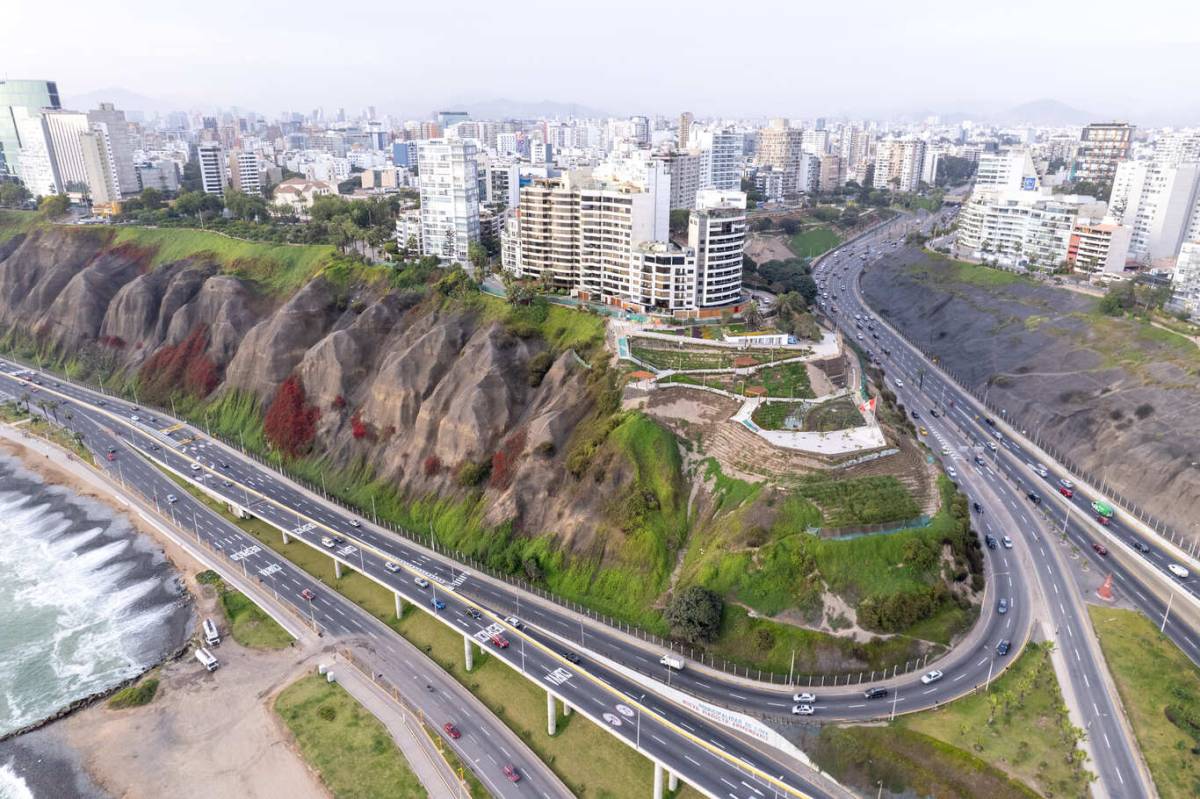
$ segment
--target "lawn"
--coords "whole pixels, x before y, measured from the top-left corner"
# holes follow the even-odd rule
[[[841,243],[842,239],[836,232],[829,228],[823,227],[815,227],[795,233],[788,242],[788,247],[797,257],[806,258],[815,257],[836,247]]]
[[[1091,619],[1119,694],[1159,794],[1164,799],[1181,799],[1200,795],[1200,766],[1196,754],[1200,741],[1200,670],[1150,621],[1138,612],[1089,605]]]
[[[940,708],[903,717],[896,726],[928,736],[964,750],[1013,776],[1047,796],[1084,796],[1091,776],[1082,766],[1083,751],[1076,746],[1082,731],[1070,726],[1046,645],[1030,645],[1007,671],[994,682],[990,691],[969,696]]]
[[[123,226],[115,231],[111,242],[113,246],[125,245],[152,251],[151,266],[155,267],[190,257],[207,256],[217,260],[228,272],[259,283],[272,293],[287,295],[298,289],[326,265],[335,252],[330,245],[302,245],[247,241],[211,232],[185,228],[152,228]]]
[[[810,382],[806,363],[797,362],[764,368],[747,377],[747,384],[763,386],[767,391],[767,395],[773,397],[785,397],[795,399],[812,399],[814,395]]]
[[[384,796],[400,799],[426,797],[427,793],[413,772],[384,725],[368,712],[338,684],[329,682],[321,675],[309,675],[290,685],[275,699],[275,709],[293,734],[302,755],[335,799],[373,799]]]
[[[221,604],[229,625],[230,636],[241,645],[255,649],[281,649],[290,646],[293,640],[291,636],[270,617],[241,592],[225,588],[221,594]]]

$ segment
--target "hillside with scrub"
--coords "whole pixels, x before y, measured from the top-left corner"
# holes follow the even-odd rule
[[[978,548],[962,500],[949,485],[934,491],[933,513],[909,486],[883,473],[809,474],[787,483],[725,475],[687,436],[621,401],[627,378],[605,349],[605,317],[533,298],[512,303],[483,294],[461,267],[440,267],[429,259],[372,265],[327,245],[259,243],[188,228],[58,226],[7,215],[0,218],[0,350],[174,412],[379,519],[432,535],[495,572],[515,576],[612,617],[685,641],[717,660],[785,672],[792,649],[799,653],[795,668],[816,673],[878,668],[942,649],[972,621],[981,578]],[[804,372],[781,370],[770,376],[791,392]],[[859,525],[872,527],[872,535],[843,534]]]

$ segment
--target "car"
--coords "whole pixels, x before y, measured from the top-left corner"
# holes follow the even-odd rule
[[[332,534],[331,537],[336,545],[341,545],[345,544],[346,540],[341,536],[336,534]]]
[[[985,417],[984,421],[987,425],[995,427],[995,420],[990,417]]]
[[[922,425],[919,429],[919,434],[922,436],[928,436],[928,430],[923,426]]]
[[[944,675],[942,671],[938,670],[934,670],[920,677],[922,684],[928,685],[942,679]]]
[[[996,651],[997,655],[1002,656],[1007,655],[1010,650],[1011,643],[1008,639],[1003,639],[997,644]]]
[[[130,417],[131,421],[136,423],[141,421],[139,416],[135,414]]]
[[[943,446],[940,450],[940,454],[944,456],[948,456],[952,453],[948,446]]]
[[[351,526],[357,528],[361,527],[361,522],[356,519],[351,519],[349,523]]]
[[[177,502],[178,498],[173,494],[168,494],[166,498],[168,503],[173,504]]]
[[[939,412],[935,409],[930,408],[930,415],[935,418],[940,418],[940,416]]]
[[[1058,490],[1060,494],[1067,498],[1073,498],[1073,489],[1063,486],[1059,486]]]
[[[480,611],[474,608],[467,608],[465,612],[469,617],[473,619],[478,620],[482,619],[482,615]]]
[[[521,774],[515,766],[507,763],[502,770],[504,774],[509,780],[511,782],[515,783],[521,781]]]
[[[336,545],[333,539],[327,536],[321,537],[321,545],[328,549],[333,549]]]
[[[1040,504],[1042,498],[1035,492],[1029,491],[1026,495],[1030,502],[1034,504]]]
[[[1097,522],[1103,526],[1109,526],[1111,522],[1111,518],[1102,514],[1098,514],[1096,517]]]
[[[571,663],[574,664],[579,664],[581,660],[580,656],[574,652],[570,651],[563,652],[563,657]]]
[[[107,449],[107,453],[112,454],[117,452],[117,450],[115,446],[109,446]]]
[[[498,648],[503,649],[507,648],[509,645],[509,641],[503,636],[497,633],[491,635],[489,641]]]
[[[233,484],[231,480],[225,479],[226,480],[222,480],[222,485],[225,487],[231,487]]]
[[[1060,486],[1069,490],[1073,490],[1074,486],[1073,482],[1070,479],[1063,478],[1058,481]]]
[[[1009,549],[1013,549],[1013,543],[1012,539],[1008,536],[1003,536],[1002,541],[1004,548]]]
[[[985,465],[983,457],[977,454],[973,458],[975,464],[981,467]]]
[[[1092,546],[1093,550],[1098,554],[1102,556],[1107,556],[1108,552],[1107,548],[1103,545],[1099,543],[1093,543]]]
[[[300,596],[304,599],[310,601],[310,602],[315,599],[315,594],[311,589],[305,588],[300,592]]]
[[[901,379],[897,378],[895,381],[896,386],[900,388],[904,388],[904,384]]]
[[[421,589],[427,589],[430,585],[428,580],[419,576],[414,578],[413,582]]]
[[[438,598],[434,597],[430,599],[430,604],[435,610],[439,610],[445,609],[446,605],[444,601]]]
[[[451,722],[447,722],[443,725],[443,729],[450,738],[456,740],[461,738],[461,733],[455,725]]]
[[[883,687],[874,687],[864,690],[864,698],[869,700],[883,698],[889,695],[888,689]]]
[[[1170,572],[1179,579],[1186,579],[1189,575],[1189,570],[1175,563],[1169,563],[1167,567]]]
[[[982,507],[979,502],[973,502],[972,507],[975,513],[980,514],[984,511]]]
[[[1150,547],[1139,539],[1133,538],[1129,542],[1132,547],[1139,552],[1146,554],[1151,551]]]
[[[200,471],[202,466],[198,463],[193,462],[189,467],[191,471],[196,472]]]
[[[953,466],[946,466],[946,473],[952,480],[957,478],[957,473]]]
[[[1008,613],[1009,604],[1007,598],[1000,598],[997,604],[997,612],[1002,615]]]
[[[993,437],[997,440],[1003,440],[1003,434],[998,430],[993,430],[992,433]]]
[[[919,420],[920,416],[918,411],[914,409],[914,410],[911,411],[911,417],[915,420]]]
[[[987,446],[990,450],[994,452],[998,450],[998,447],[996,443],[992,441],[988,441]]]
[[[228,462],[222,460],[218,462],[218,466],[222,469],[228,470],[230,467]]]
[[[508,616],[510,617],[505,617],[504,621],[516,629],[519,630],[523,629],[525,625],[520,619],[514,616]]]
[[[385,561],[384,568],[390,572],[395,573],[400,571],[400,567],[397,563],[390,561]]]
[[[802,692],[793,695],[793,702],[799,704],[811,704],[816,702],[817,698],[815,694],[808,692]]]
[[[811,704],[799,704],[793,706],[791,711],[793,715],[812,715],[816,712]]]

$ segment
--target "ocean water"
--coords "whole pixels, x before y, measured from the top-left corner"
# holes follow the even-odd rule
[[[190,634],[191,610],[179,577],[151,540],[133,530],[126,519],[104,505],[57,486],[49,486],[14,460],[0,454],[0,738],[45,719],[78,700],[100,693],[143,671],[179,648]],[[29,790],[10,765],[0,760],[0,799],[26,799]]]

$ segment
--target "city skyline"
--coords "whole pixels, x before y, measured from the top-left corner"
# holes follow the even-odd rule
[[[480,4],[450,12],[425,6],[407,9],[402,17],[373,20],[365,35],[352,27],[332,35],[325,11],[306,1],[283,8],[236,8],[225,0],[209,5],[204,17],[136,0],[117,23],[102,7],[69,3],[73,24],[61,27],[62,10],[18,4],[0,37],[7,77],[56,78],[68,108],[97,94],[139,94],[158,106],[144,111],[240,106],[266,113],[322,107],[378,107],[381,112],[420,117],[439,107],[477,105],[507,98],[510,104],[554,103],[618,115],[691,109],[701,117],[954,115],[993,116],[1049,98],[1094,118],[1131,118],[1142,124],[1187,124],[1200,118],[1200,103],[1180,102],[1168,74],[1184,74],[1195,66],[1194,39],[1178,10],[1163,2],[1141,4],[1138,15],[1113,27],[1109,15],[1018,2],[1003,16],[940,2],[918,9],[870,0],[853,8],[794,9],[777,2],[759,3],[731,19],[715,5],[684,14],[671,7],[642,7],[622,1],[568,12],[539,0],[516,16]],[[23,32],[55,27],[54,48]],[[715,37],[708,23],[721,13],[722,37]]]

